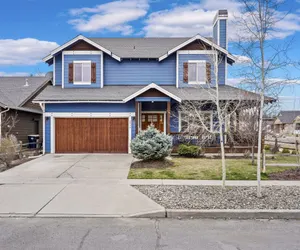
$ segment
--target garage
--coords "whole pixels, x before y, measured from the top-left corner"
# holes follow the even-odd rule
[[[55,118],[55,152],[58,153],[128,153],[128,118]]]

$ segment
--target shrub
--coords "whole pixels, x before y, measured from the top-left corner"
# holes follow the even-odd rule
[[[139,133],[136,137],[131,143],[131,149],[132,153],[135,158],[147,161],[152,160],[162,160],[166,157],[171,153],[172,145],[172,137],[160,132],[152,126],[149,126],[146,130]]]
[[[200,155],[201,151],[200,147],[192,145],[180,144],[178,148],[178,153],[180,156],[189,157],[198,157]]]
[[[268,151],[271,149],[271,146],[269,145],[265,145],[264,148],[267,152]]]
[[[291,154],[296,155],[297,154],[296,150],[292,150]]]
[[[285,154],[289,154],[290,152],[291,151],[287,148],[283,148],[282,153]]]
[[[4,163],[5,164],[7,168],[9,168],[12,161],[13,160],[15,159],[19,150],[18,149],[18,142],[15,136],[11,135],[8,137],[2,138],[0,142],[0,163]]]

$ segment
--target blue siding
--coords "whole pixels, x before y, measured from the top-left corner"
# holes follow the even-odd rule
[[[179,128],[178,115],[178,105],[174,100],[171,104],[171,109],[170,126],[170,131],[174,133],[175,133],[179,132]]]
[[[134,139],[135,137],[136,130],[135,123],[135,117],[132,117],[131,128],[131,139]]]
[[[104,85],[147,85],[153,82],[159,85],[176,85],[176,55],[174,54],[160,62],[157,61],[159,60],[149,59],[150,60],[144,59],[139,60],[135,59],[133,60],[125,59],[120,62],[114,59],[107,55],[104,55]]]
[[[50,153],[51,151],[51,121],[50,117],[45,117],[45,151],[46,153]]]
[[[134,100],[123,104],[111,103],[70,103],[50,104],[46,104],[45,111],[46,112],[135,112]]]
[[[210,55],[198,54],[179,54],[179,61],[178,68],[179,66],[178,74],[179,80],[178,78],[179,86],[180,87],[190,87],[194,85],[190,85],[187,83],[183,82],[183,64],[184,62],[188,62],[190,60],[202,60],[211,61],[211,57]],[[225,61],[224,61],[219,64],[219,73],[218,71],[219,79],[219,84],[225,84]],[[213,64],[212,62],[211,68],[211,72],[212,84],[215,84],[215,82],[213,70]]]
[[[219,25],[218,21],[217,21],[213,28],[213,39],[216,44],[218,44],[219,40],[218,42],[218,23]]]
[[[93,88],[98,87],[98,89],[101,85],[101,55],[64,55],[64,87],[67,88]],[[91,61],[96,63],[96,83],[93,83],[89,85],[74,85],[73,83],[69,83],[68,74],[68,67],[69,63],[71,63],[76,60],[81,61],[79,60],[84,60]]]
[[[227,49],[227,41],[226,43],[227,38],[226,35],[227,37],[226,30],[226,22],[228,21],[224,20],[220,20],[219,23],[220,21],[220,41],[219,45],[224,48]]]
[[[55,70],[55,85],[60,86],[62,85],[62,54],[58,54],[60,55],[55,56],[55,66],[54,64]]]

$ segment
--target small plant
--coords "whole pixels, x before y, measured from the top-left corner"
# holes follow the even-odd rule
[[[282,153],[283,154],[290,154],[290,150],[287,148],[283,148]]]
[[[297,154],[296,150],[292,150],[291,154],[296,155]]]
[[[155,160],[162,160],[170,154],[172,147],[172,137],[161,132],[156,129],[152,126],[149,126],[146,130],[139,133],[136,137],[131,143],[131,148],[133,156],[138,159],[146,161]]]
[[[244,156],[246,159],[250,158],[251,154],[250,150],[247,150],[244,152]]]
[[[11,163],[16,157],[17,156],[19,147],[18,142],[15,136],[11,135],[10,136],[2,138],[0,142],[0,163],[4,163],[7,168],[10,168],[11,164]]]
[[[269,145],[265,145],[264,148],[266,151],[270,151],[271,150],[271,146]]]
[[[197,157],[199,156],[201,152],[201,148],[197,146],[193,145],[180,144],[178,149],[178,153],[180,156],[189,157]]]

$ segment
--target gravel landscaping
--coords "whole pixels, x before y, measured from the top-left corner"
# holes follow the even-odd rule
[[[262,191],[263,197],[259,199],[256,195],[256,187],[226,187],[226,189],[222,189],[222,187],[216,186],[158,186],[150,185],[152,186],[143,185],[141,186],[133,186],[138,190],[159,204],[168,209],[300,209],[300,187],[292,186],[274,186],[262,187]]]

